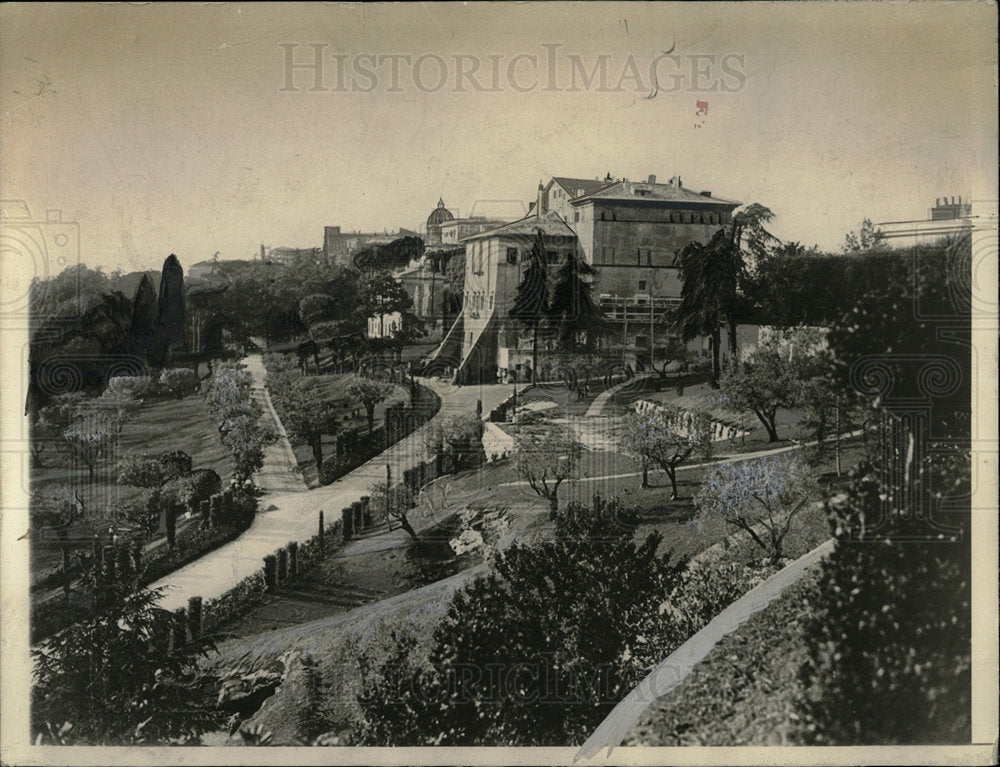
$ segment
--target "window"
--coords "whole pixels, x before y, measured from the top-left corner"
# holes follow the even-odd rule
[[[507,263],[513,264],[517,264],[518,252],[517,248],[507,248],[506,255]]]
[[[494,307],[494,291],[490,291],[489,304],[489,308],[492,310]]]
[[[644,280],[640,280],[638,284],[639,288],[638,286],[639,291],[644,292],[646,289],[647,282]]]
[[[580,219],[580,215],[579,211],[574,211],[574,221],[575,223],[579,222]]]
[[[605,211],[602,210],[600,214],[600,220],[604,221],[605,219]]]
[[[602,247],[602,259],[604,263],[610,264],[614,264],[615,254],[615,247]]]

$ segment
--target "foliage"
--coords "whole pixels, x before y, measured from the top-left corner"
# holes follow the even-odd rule
[[[32,730],[45,736],[47,722],[57,727],[67,722],[72,725],[67,737],[77,744],[114,745],[145,743],[166,743],[173,739],[191,738],[217,724],[218,714],[203,702],[201,677],[193,651],[205,649],[199,645],[169,653],[163,640],[169,630],[170,614],[155,606],[162,594],[157,590],[138,590],[121,596],[103,613],[67,629],[32,650],[36,676],[32,694]]]
[[[808,328],[775,333],[760,343],[743,361],[727,360],[720,382],[723,393],[734,407],[753,412],[766,429],[769,442],[779,441],[775,422],[776,412],[779,408],[791,408],[800,402],[805,391],[803,386],[827,375],[828,365],[821,350],[822,339],[816,331]]]
[[[817,745],[962,743],[970,738],[971,566],[967,511],[947,515],[949,523],[959,522],[959,540],[928,535],[927,523],[892,514],[873,540],[856,539],[860,526],[882,516],[881,488],[870,465],[860,465],[848,493],[830,504],[837,546],[823,568],[815,613],[809,623],[807,641],[811,656],[800,671],[808,693],[802,703],[806,716],[802,737],[805,742]],[[968,491],[968,463],[953,476],[955,495]]]
[[[139,400],[148,393],[151,385],[151,380],[150,376],[117,376],[109,379],[105,391],[116,397],[133,400]]]
[[[299,313],[303,320],[312,328],[316,323],[324,321],[335,320],[338,314],[339,306],[337,301],[333,296],[323,293],[319,293],[306,296],[299,301]]]
[[[784,553],[783,544],[795,518],[810,504],[819,501],[820,491],[810,469],[800,458],[784,454],[775,456],[737,461],[719,464],[708,473],[696,498],[699,524],[711,524],[720,521],[731,527],[746,532],[775,565],[780,564]]]
[[[648,488],[648,468],[653,463],[666,472],[671,482],[672,492],[671,501],[677,497],[676,469],[694,453],[703,458],[709,458],[712,449],[711,424],[706,416],[696,413],[673,412],[664,406],[628,414],[625,420],[620,437],[620,446],[624,454],[638,460],[642,469],[642,488]]]
[[[324,462],[322,441],[323,435],[336,435],[341,429],[340,413],[332,408],[314,379],[299,375],[297,371],[285,369],[281,372],[269,373],[268,381],[275,407],[279,411],[282,422],[293,440],[309,445],[312,450],[318,472],[322,471]]]
[[[358,376],[353,379],[349,386],[347,391],[350,396],[362,402],[366,410],[369,432],[373,429],[375,405],[394,394],[395,388],[391,383],[379,381]]]
[[[364,694],[358,698],[365,716],[364,744],[391,745],[564,745],[581,742],[648,670],[648,663],[637,660],[636,647],[652,641],[660,648],[675,647],[683,640],[671,612],[658,607],[681,581],[684,565],[671,565],[656,553],[661,538],[655,532],[638,545],[632,541],[633,528],[602,518],[590,518],[571,523],[560,523],[557,538],[530,546],[517,542],[495,557],[491,574],[478,579],[454,596],[445,619],[438,625],[426,667],[419,667],[410,656],[416,641],[403,635],[385,661],[377,663],[362,655]]]
[[[215,494],[222,490],[221,477],[213,470],[208,468],[195,470],[169,481],[163,486],[161,495],[183,505],[190,511],[197,511],[201,501],[208,500]]]
[[[456,472],[477,466],[483,458],[482,437],[482,423],[475,414],[468,413],[450,416],[442,421],[433,421],[425,431],[425,444],[428,449],[440,462],[442,468],[446,465]]]
[[[550,503],[550,517],[554,519],[558,514],[558,491],[561,483],[575,475],[581,452],[581,446],[569,429],[555,425],[546,425],[540,428],[528,427],[518,432],[515,438],[514,461],[517,474],[527,482],[535,493]]]
[[[161,374],[159,381],[172,394],[179,400],[194,393],[197,389],[199,385],[199,380],[195,371],[189,368],[174,368],[172,369],[164,369]]]
[[[263,465],[263,452],[265,447],[273,443],[278,437],[271,425],[261,423],[263,414],[262,406],[251,396],[252,377],[248,372],[238,367],[226,365],[217,369],[206,391],[206,399],[217,421],[221,440],[232,453],[235,465],[234,478],[240,485]]]
[[[874,225],[872,221],[865,217],[857,231],[847,233],[842,249],[844,253],[869,253],[873,251],[889,249],[885,241],[885,234],[881,229]]]
[[[682,282],[681,303],[676,311],[675,322],[683,340],[687,342],[701,335],[707,336],[712,340],[713,362],[712,383],[717,387],[720,375],[719,356],[721,341],[721,326],[724,321],[729,329],[729,344],[731,356],[736,356],[736,324],[749,313],[750,275],[776,240],[763,226],[773,218],[773,212],[755,202],[733,216],[732,222],[715,233],[707,243],[691,242],[677,253]]]
[[[596,336],[604,329],[606,324],[600,311],[592,298],[590,281],[586,278],[593,278],[597,272],[585,261],[581,260],[573,250],[567,254],[565,262],[557,271],[550,301],[547,311],[550,320],[556,328],[559,348],[570,351],[576,350],[580,333],[585,334],[587,348],[592,347]]]
[[[521,326],[532,332],[532,359],[531,368],[533,377],[537,377],[538,363],[538,337],[539,327],[550,310],[547,265],[547,257],[542,229],[538,228],[530,253],[527,267],[517,288],[508,316]]]
[[[411,260],[420,258],[424,251],[424,244],[421,238],[413,236],[405,236],[386,244],[372,245],[356,253],[353,258],[353,265],[361,271],[389,270],[396,269],[407,266]]]
[[[408,520],[408,513],[416,504],[416,498],[411,488],[404,483],[397,483],[389,485],[385,482],[377,482],[369,488],[370,508],[374,518],[380,521],[397,522],[414,540],[419,537]]]
[[[112,436],[106,423],[101,420],[80,418],[72,422],[63,433],[66,446],[75,459],[88,468],[89,479],[93,480],[96,464],[105,455],[112,443]]]

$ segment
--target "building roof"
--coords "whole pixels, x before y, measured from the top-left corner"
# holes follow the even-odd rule
[[[557,236],[576,237],[575,233],[558,214],[553,211],[549,211],[540,216],[536,216],[534,212],[519,220],[506,224],[463,238],[463,242],[497,236],[522,235],[535,235],[538,229],[541,229],[544,235]]]
[[[603,188],[615,184],[616,180],[607,179],[603,180],[593,179],[584,179],[564,177],[552,177],[552,181],[559,184],[568,194],[571,198],[589,195]]]
[[[639,200],[647,200],[653,202],[697,203],[736,208],[741,203],[698,193],[690,189],[670,184],[623,180],[608,184],[598,190],[571,199],[569,203],[576,205],[599,200],[633,202]]]
[[[446,208],[442,198],[440,198],[436,208],[429,214],[426,223],[428,227],[432,227],[437,226],[446,221],[454,219],[453,214]]]

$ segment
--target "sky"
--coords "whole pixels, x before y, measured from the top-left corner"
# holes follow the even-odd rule
[[[172,252],[186,265],[208,258],[247,258],[265,246],[320,247],[326,224],[363,232],[418,228],[441,196],[456,215],[510,213],[533,199],[538,182],[556,176],[682,179],[685,186],[747,204],[760,201],[776,213],[772,229],[781,238],[835,250],[864,217],[879,221],[924,218],[938,196],[996,197],[996,7],[981,2],[921,3],[606,4],[524,3],[246,5],[1,5],[0,14],[0,185],[8,227],[15,213],[43,221],[51,209],[79,228],[79,259],[107,270],[156,268]],[[39,277],[66,259],[31,259]],[[18,256],[5,249],[6,269]]]

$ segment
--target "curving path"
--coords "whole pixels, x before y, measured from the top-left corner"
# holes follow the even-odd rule
[[[152,584],[150,588],[165,588],[161,607],[172,610],[185,606],[191,596],[200,596],[206,601],[222,595],[237,583],[261,568],[264,557],[291,541],[304,542],[313,536],[318,528],[318,511],[324,510],[328,522],[339,517],[341,510],[367,493],[371,485],[386,478],[386,464],[390,464],[394,479],[401,479],[403,470],[414,466],[425,459],[424,432],[434,423],[458,413],[475,413],[477,399],[482,401],[482,411],[485,416],[511,394],[508,385],[453,386],[436,379],[418,378],[419,382],[441,397],[441,409],[428,423],[382,453],[330,485],[310,490],[301,489],[301,475],[296,475],[299,481],[288,480],[291,489],[279,489],[283,474],[291,470],[277,452],[270,453],[276,462],[273,474],[274,489],[264,494],[252,525],[238,538]],[[255,370],[248,365],[256,380],[264,369]]]

